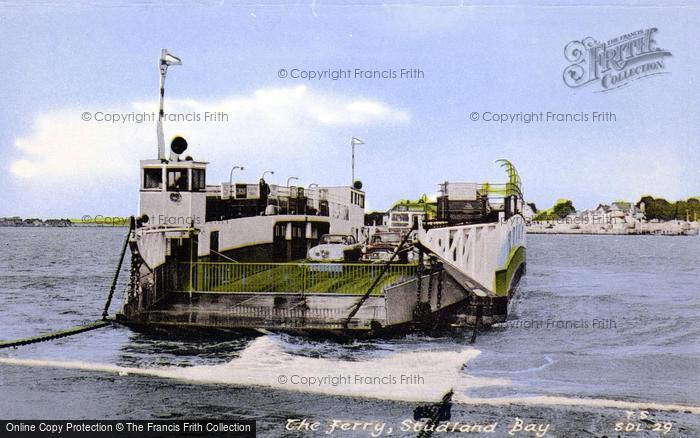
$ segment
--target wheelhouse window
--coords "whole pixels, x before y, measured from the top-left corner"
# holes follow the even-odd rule
[[[274,228],[274,236],[277,237],[285,237],[286,235],[286,224],[276,224]]]
[[[162,172],[162,168],[144,168],[143,189],[162,189],[163,183]]]
[[[176,192],[181,191],[188,191],[188,169],[169,169],[167,172],[167,190]]]
[[[201,191],[205,190],[206,186],[205,175],[205,169],[192,169],[192,191]]]
[[[363,208],[364,208],[364,195],[356,192],[351,192],[351,203],[355,205],[357,205]]]

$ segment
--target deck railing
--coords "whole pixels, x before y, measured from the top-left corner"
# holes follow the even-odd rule
[[[185,291],[196,292],[235,293],[268,292],[285,293],[322,293],[365,294],[384,267],[380,264],[338,263],[241,263],[219,262],[194,262],[184,264],[183,268],[190,272],[190,281],[185,284]],[[413,264],[392,264],[372,291],[373,295],[381,294],[384,287],[415,276],[417,266]]]
[[[417,234],[420,242],[463,274],[475,281],[482,287],[491,292],[495,291],[495,272],[504,267],[513,249],[525,245],[525,227],[523,218],[519,215],[515,215],[506,220],[499,218],[499,222],[492,223],[452,226],[422,230]]]

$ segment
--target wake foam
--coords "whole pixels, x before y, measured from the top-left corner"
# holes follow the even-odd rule
[[[204,365],[188,367],[138,368],[79,361],[64,361],[0,358],[0,364],[62,368],[111,373],[123,376],[129,374],[182,380],[190,382],[247,386],[261,386],[287,390],[313,393],[420,402],[438,400],[458,383],[463,388],[510,384],[509,380],[468,376],[461,369],[466,362],[478,356],[479,350],[405,352],[365,360],[347,361],[299,356],[284,352],[274,336],[262,336],[252,341],[246,349],[242,350],[239,357],[221,365]]]
[[[509,379],[470,376],[463,371],[463,366],[481,353],[472,348],[455,351],[434,351],[404,352],[382,357],[356,361],[345,361],[292,355],[284,351],[271,335],[255,338],[237,359],[224,364],[186,367],[138,368],[88,362],[0,358],[0,364],[20,366],[47,367],[110,373],[126,378],[130,375],[147,376],[198,383],[269,387],[278,389],[320,394],[415,402],[436,402],[451,389],[455,392],[453,399],[455,403],[475,405],[587,406],[596,408],[647,409],[691,412],[700,415],[700,407],[681,405],[551,396],[478,398],[466,396],[471,389],[487,386],[505,386],[511,384]]]

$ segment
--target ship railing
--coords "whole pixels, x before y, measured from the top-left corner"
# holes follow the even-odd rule
[[[524,221],[521,215],[515,215],[506,220],[501,216],[498,222],[481,224],[448,226],[439,228],[421,229],[418,234],[419,241],[451,266],[477,283],[483,288],[491,292],[495,291],[495,272],[505,265],[512,251],[518,247],[525,245],[525,230]]]
[[[349,220],[349,209],[350,203],[343,200],[343,198],[328,193],[327,189],[318,189],[316,188],[308,189],[296,187],[271,186],[272,190],[268,198],[267,204],[274,206],[276,210],[276,214],[286,214],[313,215],[329,217],[345,220]],[[297,200],[301,198],[299,195],[299,190],[303,190],[305,203],[302,207],[297,204]]]
[[[190,280],[182,285],[185,292],[238,293],[292,293],[315,294],[353,294],[364,295],[384,268],[384,264],[340,263],[241,263],[219,262],[193,262],[183,264],[184,271],[190,273]],[[371,291],[371,295],[380,295],[387,286],[401,282],[416,274],[417,264],[391,264],[382,279]]]

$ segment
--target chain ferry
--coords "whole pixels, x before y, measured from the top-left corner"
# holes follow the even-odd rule
[[[198,329],[344,333],[351,335],[375,335],[415,327],[460,326],[503,321],[506,317],[508,300],[525,268],[525,233],[522,215],[523,199],[520,178],[510,161],[498,160],[508,176],[505,184],[442,182],[437,200],[420,215],[399,214],[390,229],[369,224],[365,216],[365,193],[359,180],[347,186],[303,186],[269,184],[264,175],[258,181],[211,184],[207,181],[207,162],[186,155],[187,140],[175,136],[166,155],[161,117],[157,123],[158,157],[140,161],[139,213],[131,221],[128,242],[131,257],[130,277],[118,321],[131,326],[164,329]],[[381,258],[367,256],[372,237],[383,232],[399,235]],[[160,57],[161,88],[160,114],[163,115],[163,85],[168,66],[182,63],[164,49]],[[333,251],[333,245],[344,245],[340,251]]]

